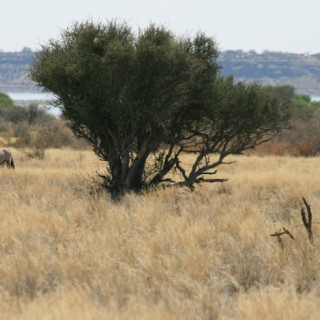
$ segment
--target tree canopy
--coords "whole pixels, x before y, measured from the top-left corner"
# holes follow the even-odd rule
[[[4,111],[11,107],[13,107],[14,104],[12,100],[7,94],[0,92],[0,114]]]
[[[201,32],[193,37],[178,37],[164,27],[151,24],[147,28],[136,33],[126,24],[113,21],[105,24],[89,22],[77,23],[62,33],[61,39],[49,41],[37,54],[30,71],[30,77],[45,91],[53,92],[56,98],[55,103],[69,121],[70,127],[77,136],[86,138],[93,146],[97,155],[107,162],[107,173],[102,175],[107,189],[116,194],[129,190],[136,191],[163,183],[185,186],[193,189],[195,183],[225,181],[220,178],[213,178],[219,165],[223,164],[226,156],[239,153],[269,139],[287,125],[288,115],[287,110],[289,99],[280,95],[277,88],[265,87],[255,84],[235,83],[232,77],[222,77],[217,63],[218,51],[215,41]],[[191,168],[184,166],[182,159],[183,154],[194,154],[194,162]]]

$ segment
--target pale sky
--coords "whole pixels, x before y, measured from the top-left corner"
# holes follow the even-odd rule
[[[82,21],[90,19],[94,21],[105,22],[111,19],[125,20],[134,28],[144,28],[151,22],[167,26],[171,30],[178,35],[192,35],[199,31],[203,31],[209,36],[214,37],[219,46],[220,50],[234,50],[241,49],[245,51],[254,50],[260,53],[265,50],[298,53],[320,53],[320,0],[157,0],[57,0],[1,0],[0,37],[0,50],[7,51],[19,51],[24,47],[29,47],[34,50],[38,49],[40,44],[46,44],[50,38],[58,38],[61,32],[76,21]]]

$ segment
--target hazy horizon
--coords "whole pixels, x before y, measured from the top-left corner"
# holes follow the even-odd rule
[[[320,54],[320,50],[319,48],[319,52],[309,53],[311,52],[304,52],[299,53],[286,51],[272,50],[265,49],[264,51],[259,52],[253,49],[251,49],[245,50],[240,48],[238,49],[230,49],[220,50],[221,52],[226,51],[243,51],[244,53],[248,53],[249,51],[253,51],[257,54],[262,54],[265,52],[272,52],[277,53],[277,52],[286,54],[309,55],[316,55]],[[36,50],[33,50],[29,47],[25,46],[18,50],[14,51],[10,51],[4,50],[0,48],[0,53],[19,53],[23,52],[26,49],[30,49],[33,51],[31,52],[36,52]]]

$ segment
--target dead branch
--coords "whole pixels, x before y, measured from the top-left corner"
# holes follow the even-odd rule
[[[275,236],[279,237],[285,234],[286,234],[293,240],[295,240],[294,236],[292,234],[289,230],[283,227],[283,230],[285,231],[274,232],[276,233],[269,235],[271,236]]]
[[[312,222],[312,217],[311,206],[309,205],[304,197],[302,197],[302,199],[307,211],[307,216],[303,206],[301,209],[301,216],[303,224],[298,225],[294,226],[292,230],[298,227],[304,226],[306,228],[310,242],[313,244]],[[292,240],[296,240],[295,239],[291,232],[287,229],[283,227],[283,231],[276,232],[270,235],[271,236],[275,236],[278,238],[279,244],[283,247],[281,236],[285,235],[286,233]],[[319,222],[314,222],[317,223]]]
[[[307,231],[310,242],[313,244],[313,240],[312,225],[312,216],[311,207],[307,202],[303,196],[302,198],[303,202],[307,210],[307,218],[305,211],[303,207],[301,209],[301,215],[303,223]]]

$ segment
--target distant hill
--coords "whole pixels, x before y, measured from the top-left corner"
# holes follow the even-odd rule
[[[223,75],[234,75],[235,79],[239,81],[258,81],[263,84],[274,85],[281,85],[288,84],[295,87],[297,93],[304,93],[313,96],[320,96],[320,54],[308,55],[266,51],[260,54],[253,51],[245,52],[241,50],[232,51],[222,51],[218,60],[222,67],[221,71]],[[21,52],[0,52],[0,91],[7,92],[35,92],[38,90],[35,84],[27,79],[29,66],[34,56],[34,52],[25,47]]]
[[[304,93],[313,96],[320,96],[320,53],[312,55],[296,54],[289,53],[264,51],[262,54],[258,54],[254,51],[245,52],[239,50],[235,51],[224,51],[220,53],[219,61],[222,66],[222,74],[227,75],[233,74],[237,81],[258,81],[263,84],[270,85],[284,85],[289,84],[296,88],[296,93]]]
[[[5,92],[36,92],[37,88],[33,82],[27,79],[28,74],[29,70],[29,66],[34,56],[34,52],[27,48],[26,48],[20,52],[0,52],[0,91]]]

